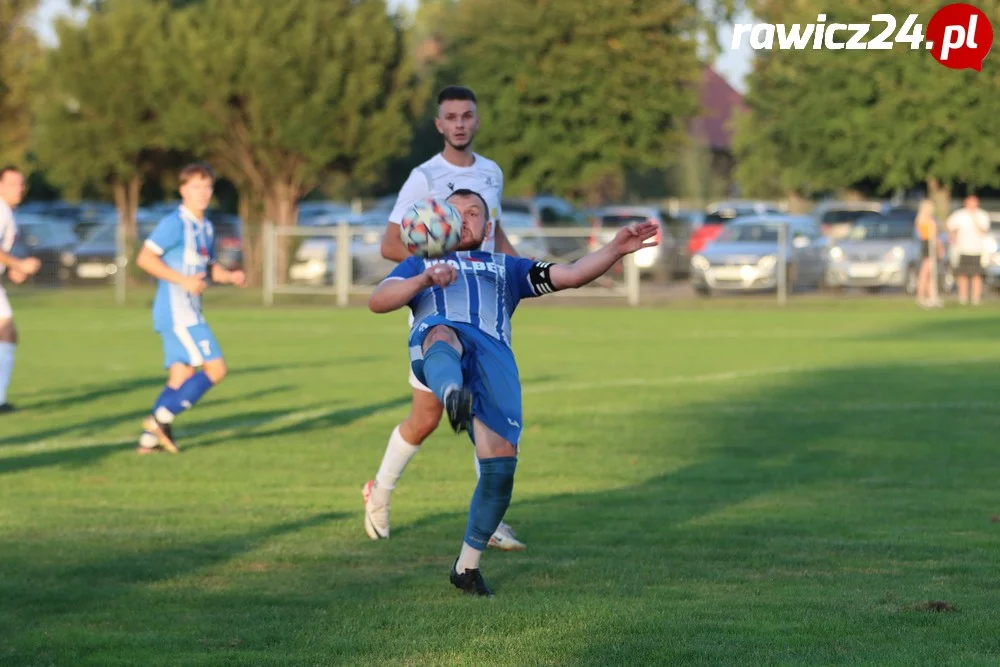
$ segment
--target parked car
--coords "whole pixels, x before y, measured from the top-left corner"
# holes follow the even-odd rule
[[[339,219],[354,215],[349,204],[341,202],[321,200],[299,202],[298,209],[298,218],[297,225],[302,226],[321,226],[335,223]]]
[[[208,211],[205,216],[211,221],[213,226],[216,261],[227,270],[234,270],[242,268],[242,251],[243,247],[242,226],[242,219],[238,216],[219,212]]]
[[[34,283],[58,283],[69,277],[62,263],[62,257],[80,241],[74,231],[73,221],[56,217],[36,214],[20,214],[16,216],[17,233],[11,253],[20,258],[31,256],[35,257],[41,261],[41,268],[30,280]]]
[[[678,243],[668,229],[666,216],[658,208],[643,206],[614,206],[598,210],[594,217],[594,229],[589,242],[589,249],[593,251],[609,242],[620,229],[633,223],[654,222],[659,226],[655,239],[657,246],[641,249],[633,255],[641,276],[654,276],[661,281],[666,281],[673,277],[680,261],[677,250]]]
[[[697,253],[701,252],[705,246],[719,236],[725,227],[733,221],[747,216],[768,215],[773,215],[782,213],[777,206],[764,202],[740,201],[722,202],[709,206],[701,223],[691,234],[688,243],[688,254],[693,257]]]
[[[117,257],[117,223],[109,223],[95,228],[75,247],[63,253],[61,261],[69,279],[81,282],[95,282],[106,281],[114,277],[118,272]],[[137,234],[140,243],[146,239],[155,227],[156,222],[148,216],[138,221]],[[131,261],[132,257],[127,257],[126,262]]]
[[[990,231],[986,243],[986,251],[984,254],[983,262],[985,270],[985,280],[986,284],[995,289],[1000,289],[1000,214],[990,213]]]
[[[832,241],[837,241],[847,237],[855,223],[861,218],[872,213],[882,213],[886,208],[878,201],[860,201],[858,202],[823,202],[814,207],[813,214],[825,236]]]
[[[691,279],[696,292],[707,295],[719,291],[744,292],[774,290],[778,283],[778,251],[781,225],[787,225],[785,256],[787,264],[787,284],[790,290],[800,286],[820,287],[824,276],[828,251],[827,241],[811,217],[771,214],[773,215],[743,217],[728,224],[721,234],[691,259]]]
[[[19,215],[34,214],[71,221],[75,224],[73,231],[81,239],[94,227],[114,220],[116,213],[114,205],[106,202],[90,201],[73,202],[57,201],[30,201],[22,204],[18,209]]]
[[[504,210],[502,214],[501,225],[508,239],[518,255],[535,259],[544,259],[549,256],[548,244],[540,225],[536,219],[528,213]]]
[[[358,284],[373,284],[379,281],[395,267],[396,263],[381,257],[381,242],[386,223],[386,217],[382,211],[356,214],[344,218],[358,233],[352,236],[351,247],[352,269],[352,282]],[[319,286],[334,284],[336,275],[337,238],[331,235],[308,237],[298,246],[289,269],[289,280],[295,283]],[[329,229],[336,229],[339,220],[328,225],[315,225]]]
[[[526,199],[506,199],[501,202],[501,228],[509,214],[518,213],[528,215],[534,220],[537,227],[541,229],[577,229],[587,227],[588,224],[583,215],[570,202],[554,196],[544,195]],[[589,240],[586,235],[578,236],[549,236],[545,238],[548,259],[552,261],[572,261],[587,252]]]
[[[827,286],[835,288],[860,287],[875,291],[885,288],[901,288],[912,294],[916,292],[919,269],[922,261],[921,248],[915,223],[916,212],[908,209],[895,209],[885,214],[873,213],[858,219],[847,236],[830,247],[826,282]],[[953,279],[946,252],[939,258],[938,273],[941,289],[948,292]],[[944,243],[947,235],[942,234],[941,238]]]

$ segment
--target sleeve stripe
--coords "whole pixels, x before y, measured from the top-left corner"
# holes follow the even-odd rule
[[[147,239],[143,244],[150,249],[158,255],[162,256],[164,253],[163,249],[150,239]]]

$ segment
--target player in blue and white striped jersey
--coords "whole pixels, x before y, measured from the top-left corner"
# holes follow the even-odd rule
[[[204,215],[212,199],[214,176],[208,165],[193,164],[180,171],[180,191],[182,203],[178,210],[162,219],[145,242],[136,264],[159,281],[153,308],[153,325],[163,340],[164,364],[169,374],[166,386],[155,402],[152,413],[143,423],[144,431],[138,451],[143,454],[153,452],[159,446],[172,453],[179,452],[172,434],[172,424],[176,416],[195,405],[207,391],[225,378],[226,367],[221,350],[202,313],[201,294],[207,288],[206,275],[214,282],[246,287],[244,272],[227,270],[215,261],[213,227]]]
[[[459,189],[448,200],[463,214],[462,240],[457,251],[438,259],[409,258],[396,267],[372,294],[369,306],[376,313],[387,313],[408,306],[415,317],[409,339],[411,368],[419,380],[433,391],[443,405],[455,432],[468,431],[478,457],[481,475],[471,502],[463,546],[449,577],[453,585],[470,594],[491,595],[479,571],[480,557],[510,504],[522,421],[520,381],[511,346],[511,319],[520,300],[584,285],[606,273],[624,256],[649,245],[658,230],[655,222],[623,227],[608,245],[570,264],[554,264],[478,250],[490,226],[488,205],[477,193]]]

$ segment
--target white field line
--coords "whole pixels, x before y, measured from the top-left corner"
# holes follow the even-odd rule
[[[794,366],[650,378],[626,378],[587,382],[567,383],[552,382],[525,386],[521,392],[525,395],[529,395],[627,387],[641,387],[736,381],[758,377],[788,375],[797,373],[849,371],[853,368],[866,368],[862,365],[825,367]],[[839,402],[821,403],[800,406],[759,403],[753,404],[706,407],[704,412],[716,414],[768,411],[801,412],[884,412],[921,410],[960,410],[994,408],[997,403],[941,401],[937,402],[864,403]],[[344,410],[343,406],[294,411],[266,418],[249,419],[235,423],[222,430],[194,427],[184,430],[184,438],[193,438],[210,433],[219,438],[230,437],[269,424],[292,424],[320,418]],[[137,443],[137,435],[106,438],[51,439],[22,444],[3,444],[0,438],[0,453],[15,451],[19,453],[46,450]],[[889,364],[904,367],[956,366],[993,360],[980,358],[970,359],[911,361]],[[577,408],[580,413],[599,414],[605,412],[594,404]],[[377,410],[365,416],[370,417],[395,411],[400,407]],[[682,407],[665,411],[672,412],[697,411]],[[607,413],[621,412],[607,409]]]

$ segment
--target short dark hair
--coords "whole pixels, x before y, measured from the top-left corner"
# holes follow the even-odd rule
[[[456,100],[477,102],[475,94],[471,89],[463,86],[452,85],[446,87],[439,92],[437,100],[437,104],[439,105],[446,101]]]
[[[184,167],[179,174],[179,185],[183,186],[194,177],[201,177],[206,178],[211,181],[214,181],[214,173],[211,167],[205,163],[193,163]]]
[[[0,180],[4,179],[8,172],[23,173],[17,166],[8,164],[0,168]]]
[[[484,214],[486,221],[490,220],[490,209],[484,197],[479,193],[470,189],[464,188],[460,188],[453,191],[448,197],[449,201],[453,196],[473,196],[478,198],[482,204]]]

